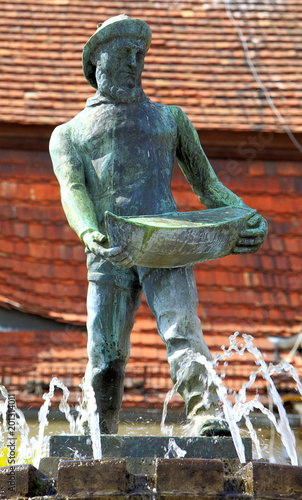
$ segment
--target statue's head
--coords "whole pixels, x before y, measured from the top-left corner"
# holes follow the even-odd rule
[[[99,89],[109,84],[111,86],[126,92],[133,90],[141,85],[141,75],[144,65],[144,58],[151,44],[151,31],[148,25],[143,21],[136,19],[132,19],[125,15],[121,15],[109,19],[102,24],[87,42],[83,51],[83,69],[85,77],[92,87]]]

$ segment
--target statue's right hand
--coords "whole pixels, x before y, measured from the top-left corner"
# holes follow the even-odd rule
[[[101,256],[105,259],[110,261],[111,263],[120,267],[127,268],[133,266],[133,262],[131,258],[125,250],[121,247],[107,248],[102,245],[107,241],[107,237],[101,233],[97,231],[87,232],[83,237],[83,241],[88,250],[97,255]]]
[[[83,237],[82,240],[87,248],[88,248],[88,250],[96,254],[100,254],[100,252],[103,248],[101,244],[102,243],[104,243],[107,239],[107,237],[103,234],[98,231],[94,231],[90,232],[86,232]]]

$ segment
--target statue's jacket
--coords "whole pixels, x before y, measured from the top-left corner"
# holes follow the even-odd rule
[[[151,215],[178,211],[171,190],[171,181],[176,158],[185,176],[202,202],[208,206],[225,206],[229,204],[242,206],[242,200],[223,186],[219,181],[201,147],[197,133],[189,120],[180,108],[154,103],[144,96],[142,101],[130,104],[118,104],[107,102],[93,98],[88,100],[86,108],[70,121],[56,128],[51,137],[50,150],[55,172],[61,187],[61,195],[63,207],[70,225],[81,238],[87,230],[96,230],[105,234],[104,217],[105,212],[109,211],[121,216],[134,215]],[[97,279],[98,270],[104,261],[88,251],[88,279]]]

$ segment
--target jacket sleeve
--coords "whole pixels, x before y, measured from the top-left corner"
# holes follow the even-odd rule
[[[233,206],[246,207],[242,200],[219,181],[210,163],[201,146],[198,135],[194,127],[186,115],[180,108],[172,107],[171,109],[177,124],[178,130],[177,153],[177,159],[180,167],[191,186],[194,192],[198,195],[200,202],[208,208],[215,208],[227,206]]]
[[[70,226],[77,234],[81,240],[85,233],[89,231],[98,231],[98,224],[93,204],[90,198],[86,187],[84,169],[71,140],[69,127],[66,123],[56,128],[53,133],[50,140],[50,154],[52,161],[55,174],[59,182],[61,190],[61,199],[63,208]]]

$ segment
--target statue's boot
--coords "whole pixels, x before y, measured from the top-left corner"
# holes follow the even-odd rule
[[[222,418],[217,417],[208,415],[209,416],[196,416],[196,422],[193,424],[196,429],[196,434],[202,436],[219,436],[230,437],[231,435],[230,429],[228,423]]]
[[[122,404],[123,388],[125,373],[124,367],[116,360],[109,363],[107,367],[98,373],[92,374],[91,384],[94,390],[98,415],[99,413],[100,429],[102,434],[116,434],[118,431],[118,426],[119,412]]]
[[[118,431],[118,425],[119,413],[122,401],[123,391],[123,386],[125,373],[124,366],[117,360],[108,363],[102,370],[98,369],[87,369],[85,376],[86,384],[91,384],[94,392],[99,420],[101,434],[116,434]],[[86,434],[90,434],[87,416],[87,411],[85,411],[81,424],[85,433]],[[83,406],[84,410],[87,410],[88,403],[87,398],[90,396],[85,392]]]
[[[222,416],[221,406],[218,402],[213,406],[212,404],[207,408],[201,404],[197,403],[190,412],[187,417],[189,423],[190,433],[197,436],[220,436],[231,437],[231,434],[229,426],[226,420]]]
[[[205,367],[193,361],[184,372],[183,376],[183,380],[178,389],[186,404],[187,419],[191,434],[197,436],[231,436],[230,430],[227,422],[222,416],[222,411],[221,404],[217,392],[217,387],[212,383],[209,387],[207,383],[207,372]]]
[[[231,437],[231,432],[227,422],[225,420],[215,419],[210,420],[212,421],[206,422],[204,424],[202,428],[201,426],[200,432],[200,436],[206,436],[204,437],[212,436]]]

